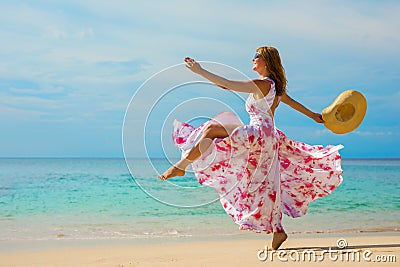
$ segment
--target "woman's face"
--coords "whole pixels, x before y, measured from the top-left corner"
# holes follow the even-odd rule
[[[266,62],[264,61],[259,53],[256,53],[252,61],[253,61],[253,65],[252,70],[257,71],[255,72],[262,73],[266,68]]]

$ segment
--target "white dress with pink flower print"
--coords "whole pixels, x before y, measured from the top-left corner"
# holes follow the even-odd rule
[[[246,109],[250,116],[250,124],[245,126],[236,115],[230,112],[223,112],[197,128],[186,123],[175,120],[174,125],[173,139],[176,146],[182,150],[182,156],[186,155],[195,144],[209,123],[240,124],[228,137],[221,139],[216,139],[206,152],[191,164],[196,177],[201,184],[213,187],[219,195],[221,204],[225,210],[242,229],[268,233],[275,232],[282,232],[283,228],[281,223],[282,211],[289,216],[298,217],[306,214],[308,204],[316,199],[330,194],[342,181],[341,159],[338,150],[344,146],[312,146],[291,140],[275,127],[273,118],[270,109],[275,97],[275,84],[271,79],[266,78],[271,84],[271,89],[267,96],[256,101],[251,93],[246,102]]]

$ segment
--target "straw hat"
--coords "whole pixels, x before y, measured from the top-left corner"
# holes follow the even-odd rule
[[[333,132],[338,134],[342,134],[347,133],[352,131],[358,127],[362,121],[365,115],[367,107],[366,99],[360,92],[353,90],[347,90],[340,94],[333,103],[322,111],[322,115],[324,122],[325,127]]]

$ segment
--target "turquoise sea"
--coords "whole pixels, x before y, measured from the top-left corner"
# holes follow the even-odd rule
[[[0,241],[15,240],[90,239],[124,239],[193,236],[239,235],[243,234],[224,212],[213,189],[199,185],[190,173],[186,177],[173,179],[168,182],[158,181],[157,170],[161,171],[170,165],[166,160],[152,159],[151,164],[145,159],[131,159],[130,164],[133,176],[131,175],[124,159],[48,159],[0,159],[0,230]],[[344,159],[342,163],[344,182],[330,195],[312,203],[306,216],[294,219],[284,216],[284,226],[288,233],[382,231],[400,231],[400,159]]]

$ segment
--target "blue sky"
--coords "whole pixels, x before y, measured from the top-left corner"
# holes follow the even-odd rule
[[[400,157],[400,124],[398,119],[400,98],[400,18],[400,2],[396,1],[100,1],[39,1],[16,1],[0,1],[0,39],[0,157],[122,157],[122,128],[125,112],[132,97],[147,79],[166,68],[181,63],[184,56],[191,56],[201,61],[219,62],[239,70],[249,77],[257,77],[251,70],[251,59],[257,46],[270,45],[278,48],[287,72],[288,90],[291,96],[315,111],[320,111],[332,102],[339,93],[347,89],[358,89],[367,97],[368,109],[364,122],[356,131],[345,135],[335,135],[302,115],[281,105],[276,114],[276,123],[290,138],[312,144],[344,144],[343,157]],[[213,99],[224,98],[223,94],[215,87],[204,85],[204,91]],[[163,122],[171,106],[165,105],[151,118]],[[150,156],[159,157],[164,153],[156,141],[148,149]],[[231,106],[245,120],[244,106],[232,102]],[[159,83],[160,87],[147,89],[150,95],[170,89]],[[143,113],[137,113],[137,131],[143,131]],[[145,138],[159,140],[161,134],[150,130]],[[168,148],[172,151],[169,131],[164,131],[161,138],[169,141]],[[144,141],[132,136],[132,147],[140,146]],[[201,87],[181,91],[187,96]],[[178,76],[191,75],[183,69]],[[211,101],[206,110],[214,111]],[[139,148],[135,156],[144,156]]]

